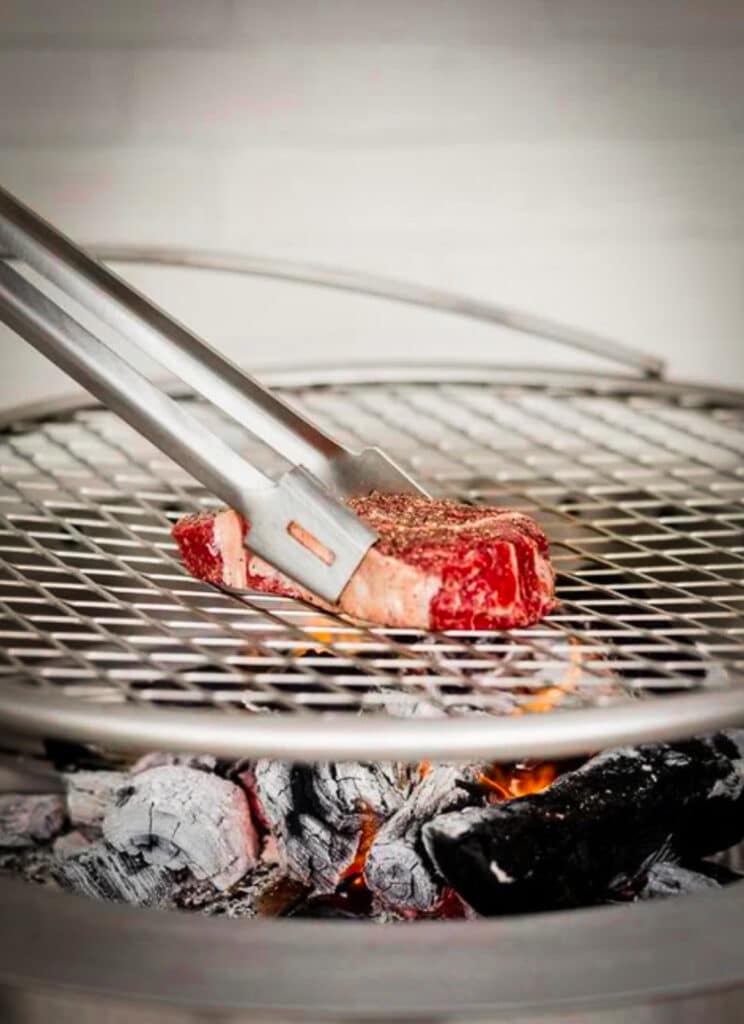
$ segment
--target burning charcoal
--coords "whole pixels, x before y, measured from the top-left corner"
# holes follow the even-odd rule
[[[439,765],[430,769],[400,808],[378,831],[370,847],[364,867],[364,881],[381,905],[392,909],[411,910],[423,913],[433,911],[442,898],[442,884],[421,841],[421,832],[424,825],[438,815],[483,802],[483,795],[477,792],[475,784],[481,775],[482,767],[467,767],[448,765]],[[462,781],[469,782],[472,786],[463,786]]]
[[[120,790],[103,823],[104,837],[118,850],[133,855],[141,852],[147,864],[166,866],[174,870],[187,866],[197,879],[209,879],[216,888],[224,891],[241,878],[257,859],[258,843],[245,794],[240,788],[212,774],[183,766],[163,766],[150,769],[132,777],[124,788]]]
[[[270,823],[277,841],[280,863],[288,874],[310,886],[318,893],[331,893],[352,872],[364,846],[371,838],[378,825],[396,811],[402,800],[393,766],[383,764],[331,763],[308,765],[274,761],[262,761],[257,764],[255,771],[256,788],[263,815]]]
[[[73,826],[93,827],[100,828],[104,817],[114,800],[116,793],[130,780],[126,773],[114,771],[85,770],[64,774],[67,793],[67,808],[70,821]]]
[[[0,794],[0,848],[18,848],[31,847],[38,843],[48,842],[63,828],[66,814],[64,799],[58,795],[18,794]]]
[[[134,857],[116,850],[105,842],[94,844],[75,855],[61,860],[53,870],[53,877],[62,887],[93,898],[141,906],[162,906],[167,903],[176,884],[166,867],[146,865],[141,856]]]
[[[215,770],[218,761],[213,755],[203,754],[174,753],[155,751],[146,754],[139,758],[132,766],[130,770],[132,774],[138,774],[151,768],[166,766],[182,766],[211,772]]]
[[[427,852],[447,880],[477,912],[492,915],[573,907],[603,901],[614,879],[634,876],[667,844],[674,860],[695,860],[732,845],[744,837],[744,731],[732,731],[697,740],[620,749],[599,755],[576,770],[563,775],[546,790],[499,805],[446,814],[424,827],[423,838]]]

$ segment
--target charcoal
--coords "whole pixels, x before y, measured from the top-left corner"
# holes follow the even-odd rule
[[[368,832],[393,814],[401,804],[402,797],[395,768],[387,764],[344,763],[294,764],[281,761],[260,761],[255,768],[255,785],[263,816],[271,826],[277,843],[280,864],[290,876],[304,883],[318,893],[333,893],[351,869]]]
[[[663,861],[652,866],[647,875],[645,883],[638,894],[637,898],[643,901],[704,892],[721,888],[721,884],[707,875],[675,863]]]
[[[661,849],[668,849],[673,859],[683,862],[698,859],[739,842],[744,834],[744,731],[730,731],[699,740],[625,748],[603,753],[576,770],[563,775],[546,790],[499,805],[445,814],[423,827],[423,844],[442,875],[475,910],[487,916],[574,907],[604,901],[615,878],[634,878]]]
[[[175,907],[199,913],[205,916],[248,919],[258,916],[277,916],[278,912],[268,913],[264,910],[265,893],[275,887],[281,881],[277,869],[260,866],[255,870],[250,872],[241,879],[227,892],[217,890],[210,882],[191,879],[184,881],[175,892],[172,902]]]
[[[475,784],[484,766],[437,765],[429,770],[399,809],[378,831],[369,849],[364,868],[364,878],[367,886],[381,906],[391,909],[409,909],[424,913],[433,911],[442,898],[442,883],[421,841],[421,832],[424,825],[438,815],[483,802],[483,795]]]
[[[239,787],[214,775],[188,767],[171,765],[148,769],[131,777],[127,786],[119,790],[116,799],[103,820],[103,833],[107,841],[119,851],[132,855],[141,853],[147,863],[177,869],[188,868],[196,879],[209,879],[217,889],[224,890],[236,882],[255,864],[258,854],[258,841],[245,794]]]
[[[141,756],[132,766],[130,770],[132,774],[137,774],[154,767],[171,766],[183,766],[210,772],[215,770],[218,761],[213,755],[203,754],[173,753],[158,751],[154,751]]]
[[[356,903],[344,895],[330,894],[309,897],[288,910],[284,916],[296,918],[344,920],[356,920],[369,918],[369,906]]]
[[[50,841],[63,827],[66,815],[64,798],[56,794],[1,794],[0,799],[0,848],[23,848]]]
[[[100,828],[107,811],[114,801],[116,793],[129,782],[129,776],[124,772],[100,770],[83,770],[66,773],[64,777],[67,795],[67,806],[69,819],[73,826]]]
[[[54,841],[52,849],[55,856],[61,860],[78,854],[92,845],[90,840],[82,831],[76,830],[61,835]]]
[[[694,870],[717,882],[720,886],[725,886],[744,879],[744,872],[733,868],[724,863],[704,860],[694,864]]]
[[[141,906],[162,906],[168,903],[177,884],[173,876],[165,867],[146,864],[141,856],[131,856],[116,850],[104,841],[93,845],[75,855],[59,860],[52,870],[53,877],[64,888],[93,898]]]

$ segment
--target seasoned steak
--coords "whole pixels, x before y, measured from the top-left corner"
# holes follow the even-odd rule
[[[369,550],[342,593],[336,609],[351,616],[390,626],[439,630],[456,629],[503,629],[534,624],[554,607],[554,579],[546,537],[534,521],[526,515],[505,509],[462,505],[451,500],[375,493],[348,501],[354,512],[380,535],[378,542]],[[240,514],[228,509],[186,516],[172,530],[186,568],[196,577],[217,584],[302,598],[323,607],[329,607],[244,547],[249,526]]]

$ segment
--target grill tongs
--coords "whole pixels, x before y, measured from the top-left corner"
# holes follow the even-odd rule
[[[116,340],[98,338],[17,271],[0,260],[0,319],[184,468],[227,505],[241,512],[251,522],[250,547],[261,557],[327,601],[335,602],[377,535],[344,506],[343,499],[375,490],[397,493],[422,493],[421,488],[378,448],[368,448],[359,453],[348,450],[255,381],[5,191],[0,188],[0,243],[13,258],[27,265],[115,331]],[[295,465],[276,480],[267,477],[136,369],[138,348]]]

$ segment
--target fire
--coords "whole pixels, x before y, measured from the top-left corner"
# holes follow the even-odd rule
[[[502,802],[544,790],[556,779],[558,772],[556,765],[550,761],[534,764],[519,764],[509,768],[496,764],[490,766],[487,771],[479,776],[478,782],[489,791],[489,797],[494,802]]]
[[[379,822],[377,816],[365,805],[361,810],[361,823],[359,840],[354,858],[342,874],[341,878],[350,889],[365,889],[363,874],[369,851],[379,828]]]
[[[569,664],[562,682],[558,685],[550,686],[538,691],[533,698],[522,705],[516,713],[546,713],[556,707],[561,701],[566,693],[576,690],[581,679],[583,658],[581,643],[575,637],[568,637],[571,648],[569,658]]]

